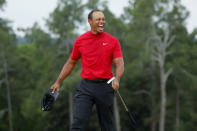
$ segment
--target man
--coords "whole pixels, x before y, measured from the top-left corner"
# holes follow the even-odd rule
[[[74,100],[74,114],[73,123],[70,131],[81,131],[88,116],[91,111],[94,104],[96,105],[96,107],[99,119],[100,126],[102,131],[114,131],[112,123],[113,114],[112,110],[113,106],[114,91],[118,91],[120,79],[124,71],[124,65],[123,58],[120,45],[116,38],[104,32],[105,23],[105,18],[103,13],[99,10],[94,10],[89,13],[88,18],[88,22],[92,30],[85,33],[77,38],[74,43],[72,52],[69,59],[65,64],[57,80],[52,86],[53,92],[59,90],[59,87],[62,82],[72,71],[74,67],[77,62],[77,60],[81,58],[82,70],[81,74],[82,80],[77,88],[77,91]],[[113,80],[112,84],[107,84],[108,80],[113,77],[112,70],[112,66],[113,60],[116,66],[115,75],[115,80]]]

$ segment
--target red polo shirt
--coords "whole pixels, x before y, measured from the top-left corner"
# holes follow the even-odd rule
[[[113,77],[112,71],[112,67],[113,59],[118,57],[122,57],[122,54],[120,44],[118,40],[114,37],[105,32],[96,35],[89,31],[80,36],[75,40],[70,58],[73,60],[79,60],[77,59],[81,58],[82,71],[81,74],[82,78],[91,80],[99,78],[104,78],[109,79]]]

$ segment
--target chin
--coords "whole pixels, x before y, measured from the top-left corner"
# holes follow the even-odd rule
[[[97,31],[97,33],[101,33],[105,31],[104,30],[102,31]]]

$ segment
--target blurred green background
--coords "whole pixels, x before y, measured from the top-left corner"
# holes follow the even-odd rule
[[[186,22],[190,12],[181,4],[181,0],[130,0],[120,17],[116,17],[109,9],[106,3],[108,1],[90,0],[85,3],[80,0],[58,0],[57,6],[50,14],[45,22],[49,32],[42,30],[37,22],[28,29],[18,29],[24,32],[24,37],[20,37],[15,34],[8,19],[0,17],[0,118],[0,131],[68,131],[72,120],[72,114],[73,106],[72,102],[77,84],[81,79],[80,75],[81,69],[80,60],[70,76],[64,82],[61,86],[60,95],[52,111],[48,112],[42,112],[40,106],[41,98],[44,93],[55,81],[72,50],[72,45],[75,39],[80,35],[78,27],[87,25],[87,17],[84,17],[84,12],[88,12],[93,9],[99,9],[103,11],[107,22],[105,31],[118,38],[121,44],[125,63],[125,71],[121,81],[119,90],[128,107],[131,112],[136,112],[138,124],[136,131],[197,131],[197,103],[196,105],[197,96],[197,28],[188,33]],[[129,120],[128,116],[119,98],[116,96],[114,108],[114,124],[116,131],[131,131]],[[85,131],[100,131],[99,124],[95,107],[92,112],[85,127]],[[6,0],[0,0],[0,12],[4,7]]]

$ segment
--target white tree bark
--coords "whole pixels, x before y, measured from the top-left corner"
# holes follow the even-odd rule
[[[12,116],[12,108],[11,99],[10,90],[10,86],[8,72],[7,60],[6,60],[4,52],[2,52],[2,57],[4,69],[5,77],[5,82],[7,89],[7,94],[8,104],[8,108],[9,122],[9,131],[13,131]]]
[[[118,106],[117,99],[116,95],[115,94],[114,101],[114,113],[115,123],[115,127],[116,131],[121,131],[120,118]]]
[[[159,67],[160,71],[160,88],[161,97],[160,112],[160,116],[159,131],[165,131],[165,125],[166,107],[166,86],[167,80],[169,76],[172,72],[172,68],[170,68],[166,73],[165,68],[166,56],[172,53],[167,49],[172,43],[174,39],[174,37],[170,37],[168,28],[167,30],[163,30],[164,34],[164,38],[163,39],[155,33],[154,35],[155,37],[156,42],[155,47],[153,51],[153,59],[158,62]]]
[[[152,106],[151,110],[152,108],[151,113],[152,122],[151,127],[151,131],[156,131],[156,124],[157,124],[155,119],[156,115],[155,116],[154,108],[156,104],[156,102],[153,91],[155,90],[156,86],[155,80],[156,82],[154,67],[155,69],[155,63],[152,59],[151,61],[151,69],[152,75],[151,79],[152,83],[151,92],[151,102]]]

